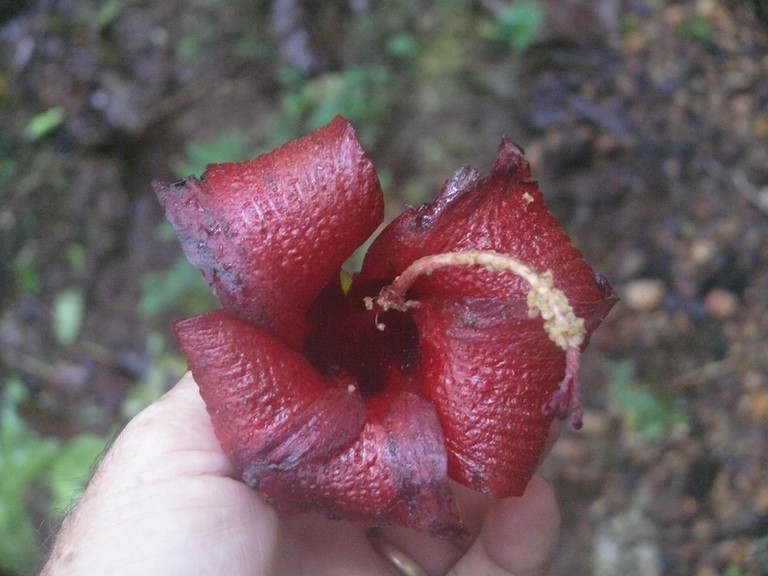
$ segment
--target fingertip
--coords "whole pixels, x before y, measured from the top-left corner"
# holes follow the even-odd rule
[[[544,573],[554,554],[559,538],[561,519],[553,490],[549,482],[539,476],[534,476],[529,483],[524,494],[517,498],[506,498],[495,501],[488,513],[481,535],[483,545],[490,560],[517,576],[526,576]]]

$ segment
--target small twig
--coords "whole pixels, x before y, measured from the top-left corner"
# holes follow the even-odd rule
[[[711,361],[695,369],[690,370],[679,375],[671,381],[671,385],[675,388],[683,388],[694,387],[706,382],[711,381],[736,371],[740,365],[738,360],[733,357],[727,357],[721,360]]]
[[[766,215],[768,215],[768,186],[759,188],[750,182],[742,169],[736,169],[732,176],[733,185],[751,204]]]
[[[754,207],[768,217],[768,186],[759,188],[749,181],[745,172],[741,169],[736,169],[732,172],[730,172],[718,162],[712,160],[706,163],[705,168],[709,175],[719,181],[725,184],[731,184],[739,194],[740,194]]]
[[[708,362],[680,374],[671,380],[670,385],[677,389],[687,389],[713,382],[725,376],[747,370],[762,371],[768,359],[768,341],[763,338],[738,344],[732,347],[724,358]]]

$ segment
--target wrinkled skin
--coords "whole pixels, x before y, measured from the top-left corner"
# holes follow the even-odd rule
[[[549,212],[520,150],[505,138],[500,144],[495,165],[485,179],[468,167],[456,172],[433,203],[409,209],[380,233],[346,292],[339,286],[340,265],[380,222],[382,200],[377,178],[350,125],[339,116],[332,123],[253,161],[209,167],[204,177],[155,187],[188,255],[212,286],[225,309],[176,323],[175,332],[208,408],[216,434],[240,474],[279,510],[320,512],[366,524],[408,526],[450,537],[464,531],[449,479],[496,497],[521,495],[540,461],[556,411],[547,408],[566,376],[566,355],[544,329],[541,317],[530,317],[527,282],[514,274],[490,271],[478,266],[457,266],[422,275],[406,293],[413,306],[401,311],[363,305],[422,256],[479,249],[509,255],[541,273],[550,271],[589,336],[617,300],[609,284],[592,270]]]

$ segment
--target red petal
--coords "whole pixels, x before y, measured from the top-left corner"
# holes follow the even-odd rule
[[[246,471],[251,475],[274,469],[289,469],[301,462],[328,457],[360,434],[365,417],[365,409],[358,395],[344,383],[338,383],[321,376],[298,354],[256,325],[221,311],[215,311],[175,323],[177,338],[208,409],[217,438],[240,472]]]
[[[261,478],[246,478],[252,485],[256,485],[279,510],[293,512],[320,511],[332,518],[341,518],[369,525],[383,525],[396,524],[429,531],[442,536],[451,537],[464,533],[458,510],[446,473],[446,453],[439,425],[433,408],[424,400],[409,392],[378,398],[369,408],[365,427],[356,441],[329,460],[304,463],[290,471],[265,475]]]
[[[420,352],[418,374],[423,394],[435,405],[446,437],[450,474],[455,480],[497,496],[519,495],[538,463],[552,418],[544,410],[565,374],[565,353],[550,340],[540,318],[529,319],[527,301],[528,283],[513,274],[488,271],[480,267],[460,266],[438,270],[417,280],[407,296],[421,303],[412,314],[419,333]],[[587,332],[593,331],[617,299],[614,292],[601,277],[597,277],[550,212],[519,148],[503,139],[491,174],[482,180],[476,172],[465,167],[447,182],[435,203],[409,209],[382,232],[370,249],[352,291],[376,290],[391,281],[417,259],[427,255],[468,250],[489,250],[509,255],[540,272],[552,270],[556,287],[566,294],[577,316],[585,319]]]
[[[501,303],[488,299],[444,300],[423,306],[413,312],[421,337],[421,353],[419,373],[424,395],[438,408],[449,454],[449,474],[455,480],[471,488],[500,497],[521,495],[539,463],[553,417],[542,409],[563,377],[565,364],[564,352],[551,341],[538,320],[528,318],[526,303]]]
[[[411,208],[403,213],[378,236],[367,253],[361,272],[356,279],[357,285],[378,281],[387,284],[416,259],[426,255],[465,250],[491,250],[510,255],[541,272],[552,269],[557,287],[564,291],[572,303],[592,303],[615,297],[610,287],[597,281],[592,270],[547,208],[542,194],[520,149],[506,139],[501,142],[491,174],[485,179],[469,167],[459,170],[444,186],[434,203]],[[430,298],[440,294],[478,297],[508,297],[515,295],[525,298],[528,291],[528,283],[511,274],[500,275],[486,272],[480,268],[460,268],[451,270],[442,270],[418,282],[413,294],[418,295],[421,287]]]
[[[225,309],[259,324],[298,348],[307,331],[306,313],[311,304],[349,256],[376,228],[383,218],[383,196],[372,164],[360,146],[352,126],[340,116],[329,124],[252,161],[209,166],[201,179],[192,178],[169,184],[155,183],[155,189],[170,221],[177,230],[188,259],[201,270]]]

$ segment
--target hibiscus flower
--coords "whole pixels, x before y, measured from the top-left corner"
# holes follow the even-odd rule
[[[155,183],[156,192],[189,260],[200,269],[223,308],[175,323],[175,334],[208,409],[216,435],[242,478],[282,512],[312,512],[372,525],[399,524],[450,537],[464,530],[449,479],[496,497],[520,495],[538,465],[552,420],[569,415],[579,425],[578,369],[580,351],[617,299],[605,278],[595,274],[550,213],[520,148],[503,138],[490,174],[484,177],[466,166],[448,180],[433,203],[408,208],[379,234],[367,252],[360,271],[352,276],[342,270],[343,263],[383,222],[383,197],[374,168],[347,120],[339,116],[329,124],[252,161],[208,166],[204,176],[167,184]]]

